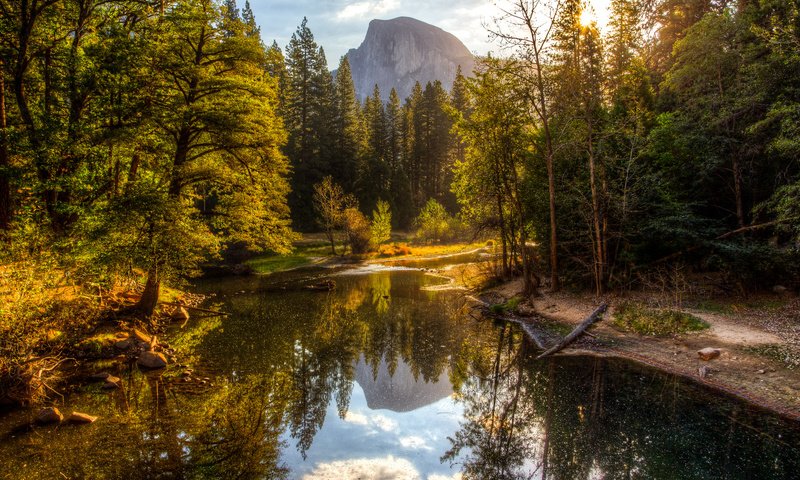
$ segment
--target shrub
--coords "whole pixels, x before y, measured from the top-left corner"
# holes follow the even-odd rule
[[[396,256],[411,255],[412,253],[410,247],[406,244],[395,244],[397,243],[389,245],[383,245],[379,247],[378,252],[380,256],[388,257],[392,256]]]
[[[373,212],[371,226],[371,241],[377,246],[390,239],[391,231],[391,213],[389,203],[380,199],[376,204],[376,208]]]
[[[434,199],[429,199],[425,206],[424,206],[415,220],[415,224],[417,228],[417,236],[422,239],[426,240],[439,241],[448,236],[449,236],[452,219],[443,206]]]
[[[346,208],[343,214],[343,221],[346,237],[353,254],[361,254],[369,251],[371,235],[370,223],[364,215],[356,208]]]
[[[614,314],[614,324],[625,330],[647,335],[660,336],[702,330],[710,327],[707,323],[695,316],[687,313],[669,309],[653,309],[635,302],[625,302],[618,306]]]

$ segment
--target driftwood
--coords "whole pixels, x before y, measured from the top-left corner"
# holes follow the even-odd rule
[[[193,307],[183,304],[176,302],[160,302],[161,304],[173,306],[178,307],[182,307],[188,310],[196,311],[213,315],[218,316],[226,316],[231,315],[226,312],[222,312],[214,310],[197,307]]]
[[[603,303],[588,317],[569,334],[558,343],[548,349],[536,358],[539,359],[546,357],[558,352],[572,343],[582,334],[585,333],[586,329],[600,319],[602,314],[607,310],[607,304]]]

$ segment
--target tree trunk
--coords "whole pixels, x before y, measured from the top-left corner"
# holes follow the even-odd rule
[[[594,271],[596,290],[598,296],[603,294],[605,281],[605,258],[603,247],[604,243],[603,232],[601,226],[599,197],[596,178],[596,165],[594,153],[592,125],[591,120],[588,121],[588,142],[590,185],[592,200],[593,226],[594,232],[595,261]]]
[[[152,315],[158,302],[160,294],[160,278],[158,270],[158,267],[154,266],[149,270],[144,290],[141,298],[135,307],[149,317]]]
[[[738,158],[734,155],[732,159],[732,165],[734,185],[735,200],[736,206],[737,226],[742,229],[745,225],[745,217],[743,203],[742,175],[741,168]]]
[[[0,57],[0,230],[6,231],[9,230],[12,217],[11,194],[9,164],[9,159],[7,137],[7,126],[5,100],[5,61]]]

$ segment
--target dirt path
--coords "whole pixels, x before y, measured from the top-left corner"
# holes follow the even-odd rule
[[[586,338],[573,348],[568,348],[563,354],[591,354],[629,358],[697,381],[788,417],[800,420],[800,370],[794,360],[782,355],[793,355],[800,351],[796,342],[800,319],[796,314],[800,300],[794,299],[788,300],[785,306],[766,315],[757,308],[731,314],[723,314],[688,310],[710,324],[710,328],[703,331],[664,337],[652,337],[622,331],[611,323],[614,307],[622,299],[608,298],[610,308],[604,320],[591,330],[597,338]],[[550,321],[572,326],[579,323],[600,303],[593,296],[563,293],[535,297],[525,313],[538,315]],[[721,349],[720,357],[710,361],[700,361],[697,351],[706,347]],[[498,287],[495,291],[509,298],[521,290],[521,285],[513,282]]]

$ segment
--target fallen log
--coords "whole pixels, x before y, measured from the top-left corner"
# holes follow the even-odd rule
[[[194,307],[188,306],[184,304],[176,302],[160,302],[161,304],[179,307],[182,307],[188,310],[196,311],[211,314],[217,316],[226,316],[230,315],[229,313],[208,309],[198,307]]]
[[[601,316],[607,309],[607,304],[603,303],[588,317],[569,334],[558,343],[548,349],[537,357],[538,360],[556,353],[574,342],[581,334],[585,333],[586,329],[602,318]]]

